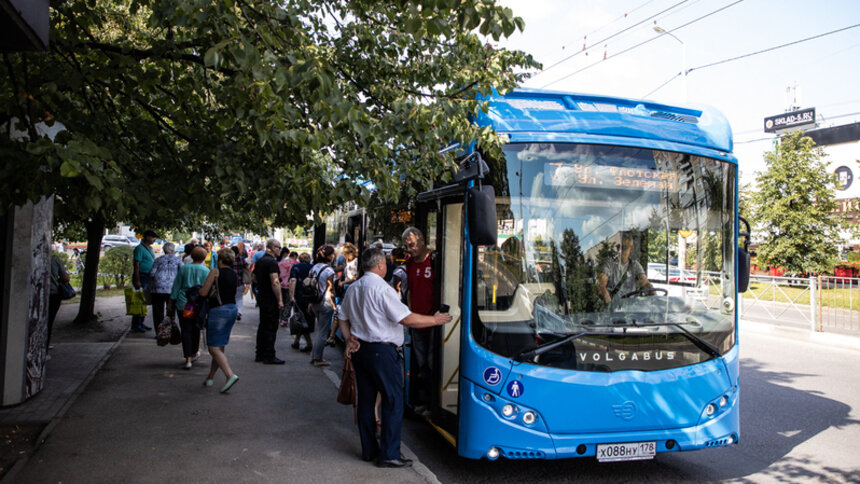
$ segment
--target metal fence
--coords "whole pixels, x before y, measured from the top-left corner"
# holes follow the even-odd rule
[[[768,322],[777,322],[781,325],[807,328],[816,332],[831,332],[854,333],[860,332],[860,279],[830,276],[822,276],[805,278],[797,277],[782,277],[750,275],[750,288],[747,293],[739,295],[740,317],[748,320]]]
[[[745,319],[779,321],[789,325],[802,326],[810,326],[815,320],[816,313],[812,310],[816,296],[815,280],[811,278],[783,277],[750,275],[750,287],[746,294],[739,294],[741,313]]]
[[[830,276],[818,276],[817,281],[819,292],[817,308],[817,324],[816,331],[835,331],[860,332],[860,279]]]

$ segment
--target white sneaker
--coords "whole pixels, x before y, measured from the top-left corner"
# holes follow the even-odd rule
[[[192,362],[190,361],[186,361],[184,365],[184,369],[191,369],[192,367]]]

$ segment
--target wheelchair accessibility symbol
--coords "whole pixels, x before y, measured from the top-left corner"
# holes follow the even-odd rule
[[[499,384],[502,379],[502,375],[499,369],[495,367],[489,367],[484,371],[483,376],[485,382],[489,385],[494,386]]]

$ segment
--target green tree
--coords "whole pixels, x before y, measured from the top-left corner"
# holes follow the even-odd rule
[[[586,261],[581,249],[579,238],[572,229],[564,229],[559,250],[565,264],[565,280],[567,291],[568,310],[572,313],[580,313],[593,311],[600,306],[599,295],[593,282],[594,278],[593,269]]]
[[[837,258],[837,245],[841,239],[839,231],[843,221],[833,215],[836,205],[834,198],[834,178],[828,171],[823,152],[812,140],[800,131],[781,137],[774,151],[765,155],[767,169],[756,176],[756,189],[749,199],[759,232],[757,239],[761,242],[756,255],[760,265],[774,267],[780,266],[789,272],[820,272],[831,269]]]
[[[495,89],[507,91],[523,80],[523,69],[537,65],[527,54],[496,49],[486,43],[523,28],[523,22],[508,9],[486,0],[336,0],[328,2],[264,0],[63,0],[52,2],[50,50],[39,53],[3,54],[4,75],[0,77],[0,157],[0,210],[55,193],[56,215],[62,227],[74,227],[87,233],[88,253],[78,321],[92,320],[100,240],[105,227],[121,220],[143,228],[184,230],[207,223],[212,233],[228,233],[241,229],[263,233],[271,226],[307,225],[307,215],[319,216],[351,200],[367,201],[370,181],[378,198],[395,201],[403,188],[426,187],[453,165],[452,154],[439,154],[439,149],[453,142],[473,143],[488,153],[499,153],[503,140],[489,129],[474,126],[469,118],[487,106],[476,98]],[[64,127],[52,140],[43,135],[58,119]]]

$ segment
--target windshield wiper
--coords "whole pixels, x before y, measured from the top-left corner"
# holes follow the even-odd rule
[[[706,341],[687,330],[681,325],[690,323],[669,322],[657,323],[638,323],[634,321],[622,324],[621,321],[614,321],[612,326],[607,326],[601,325],[601,327],[653,327],[672,326],[680,330],[682,335],[692,342],[693,344],[706,353],[716,358],[723,356],[718,349]],[[618,333],[599,331],[584,331],[565,335],[560,339],[540,345],[530,350],[522,351],[516,356],[515,360],[520,362],[534,359],[535,357],[561,346],[581,337],[598,335],[602,336],[611,335],[617,335]]]
[[[692,324],[694,323],[680,322],[661,322],[663,323],[653,322],[639,323],[635,321],[630,321],[629,323],[619,324],[616,321],[615,324],[621,327],[656,327],[671,326],[680,330],[682,335],[684,336],[700,349],[706,353],[716,358],[723,356],[718,349],[708,342],[686,329],[681,325],[688,324]]]
[[[611,335],[614,333],[608,332],[585,331],[569,334],[561,338],[561,339],[539,345],[533,349],[520,352],[516,357],[516,361],[523,361],[530,360],[557,347],[565,344],[573,340],[583,336],[594,335]]]

